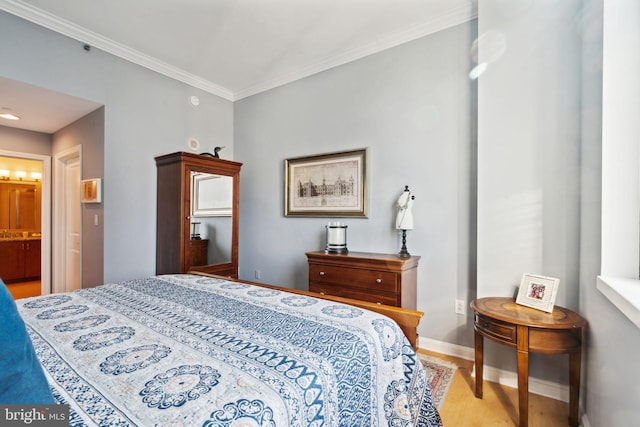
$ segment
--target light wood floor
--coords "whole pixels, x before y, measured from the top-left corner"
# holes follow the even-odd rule
[[[471,376],[474,362],[428,351],[420,350],[418,351],[452,362],[458,366],[454,379],[440,411],[444,427],[481,427],[518,426],[518,390],[485,380],[483,387],[483,399],[477,399],[474,394],[475,386],[475,377]],[[568,427],[568,403],[529,393],[529,427]]]
[[[7,284],[7,288],[12,295],[14,299],[27,298],[25,297],[37,296],[41,294],[41,280],[35,280],[37,281],[22,282],[10,284]]]

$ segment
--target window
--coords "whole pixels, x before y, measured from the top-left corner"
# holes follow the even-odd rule
[[[602,242],[601,275],[598,279],[597,288],[633,322],[640,328],[640,120],[640,82],[636,77],[640,71],[640,5],[637,1],[605,0],[603,18],[603,90],[602,113]]]

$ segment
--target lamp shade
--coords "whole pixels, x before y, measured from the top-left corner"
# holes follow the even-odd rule
[[[326,227],[326,242],[325,253],[348,253],[346,237],[347,225],[339,222],[330,222]]]
[[[396,220],[396,229],[401,230],[412,230],[414,226],[413,215],[411,210],[415,199],[415,196],[411,194],[411,193],[407,185],[399,197],[396,204],[398,210]]]

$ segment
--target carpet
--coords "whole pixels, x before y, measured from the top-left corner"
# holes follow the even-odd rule
[[[433,402],[437,409],[441,409],[442,404],[451,385],[455,372],[457,368],[455,364],[443,360],[432,356],[418,353],[418,355],[422,363],[426,370],[430,383]]]

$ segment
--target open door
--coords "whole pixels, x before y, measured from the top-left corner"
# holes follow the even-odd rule
[[[55,157],[56,173],[54,207],[54,242],[55,249],[53,262],[54,276],[53,288],[54,292],[65,292],[80,289],[82,285],[81,280],[81,214],[80,191],[81,165],[81,147],[77,146],[59,153]]]

